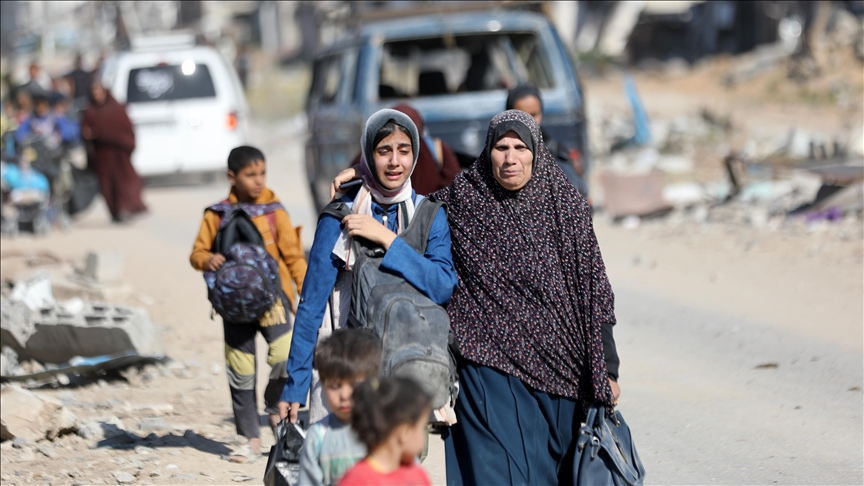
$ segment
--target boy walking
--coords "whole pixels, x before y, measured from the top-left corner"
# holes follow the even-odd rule
[[[206,209],[190,258],[193,267],[198,270],[216,272],[226,261],[226,256],[212,251],[217,232],[227,213],[232,210],[241,210],[247,213],[263,238],[265,251],[278,263],[282,294],[273,307],[257,322],[246,323],[223,321],[226,365],[237,433],[249,439],[248,446],[238,454],[229,456],[230,461],[245,462],[257,459],[260,455],[260,432],[255,389],[255,334],[260,331],[269,345],[267,363],[271,366],[270,379],[265,390],[265,410],[270,416],[271,428],[279,423],[278,402],[287,378],[286,366],[293,330],[288,311],[296,312],[294,284],[299,294],[302,288],[307,266],[298,230],[293,227],[290,217],[275,195],[266,185],[266,164],[263,152],[253,147],[240,145],[229,153],[227,175],[232,187],[227,199]]]
[[[314,356],[314,366],[318,370],[325,398],[332,412],[309,428],[300,460],[299,484],[317,486],[334,485],[355,464],[366,456],[367,448],[357,437],[351,426],[351,417],[353,406],[352,396],[355,384],[379,376],[382,356],[381,340],[368,330],[344,328],[336,331],[317,345]],[[288,408],[283,406],[285,416]]]

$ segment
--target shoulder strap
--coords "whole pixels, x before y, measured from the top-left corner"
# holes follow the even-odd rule
[[[234,207],[227,199],[212,205],[205,208],[205,214],[207,210],[208,211],[212,211],[216,213],[225,216],[223,215]]]
[[[322,216],[326,215],[330,215],[337,218],[341,222],[342,219],[353,212],[344,201],[339,200],[335,200],[330,203],[324,208],[319,216],[319,221]]]
[[[444,202],[438,200],[431,196],[427,196],[424,198],[420,199],[415,208],[414,216],[408,227],[400,236],[403,240],[420,253],[425,254],[426,247],[433,223],[439,209],[444,206]]]
[[[276,244],[278,250],[278,238],[277,227],[275,217],[275,211],[269,212],[264,214],[269,226],[271,234]]]

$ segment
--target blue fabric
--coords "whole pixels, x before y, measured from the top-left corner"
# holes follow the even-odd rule
[[[281,401],[305,403],[311,380],[313,353],[317,340],[317,333],[323,319],[327,302],[343,262],[331,252],[342,230],[340,220],[325,214],[319,221],[308,261],[308,267],[294,326],[294,332],[287,367],[289,377],[282,395]],[[382,267],[397,273],[437,304],[442,305],[448,302],[458,282],[452,259],[450,230],[443,207],[437,214],[431,228],[425,254],[421,255],[397,236],[382,262]],[[388,228],[395,233],[397,228],[397,206],[393,205],[388,210]],[[372,201],[373,219],[383,223],[383,207]],[[351,202],[356,191],[352,191],[342,201]]]
[[[635,129],[635,133],[632,140],[637,145],[641,146],[646,145],[650,142],[651,138],[648,118],[637,91],[631,75],[627,74],[624,79],[625,92],[630,103],[633,113]]]
[[[3,163],[2,178],[8,184],[11,189],[30,189],[42,191],[46,193],[50,190],[49,182],[46,177],[35,169],[31,168],[28,170],[23,171],[15,164],[9,164]]]
[[[459,370],[461,388],[455,409],[458,423],[444,431],[447,485],[554,484],[572,484],[573,461],[583,412],[577,400],[543,392],[530,388],[517,378],[487,366],[466,362]]]
[[[34,118],[38,121],[45,121],[49,117],[53,117],[54,126],[54,130],[60,134],[62,141],[67,142],[72,142],[80,140],[80,127],[78,123],[62,116],[46,115],[46,117],[36,117],[34,115],[24,120],[15,132],[15,140],[20,143],[25,140],[32,130],[31,125]]]

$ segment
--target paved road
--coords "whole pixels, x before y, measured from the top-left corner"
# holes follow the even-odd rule
[[[622,396],[620,407],[631,426],[648,473],[649,484],[862,484],[862,354],[808,340],[761,325],[716,313],[708,313],[669,299],[617,287],[619,325],[615,334],[622,358]]]

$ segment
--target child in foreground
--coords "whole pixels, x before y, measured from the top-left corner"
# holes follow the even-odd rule
[[[271,367],[270,379],[264,392],[265,410],[269,415],[271,427],[275,427],[279,420],[278,400],[287,380],[286,364],[292,340],[292,326],[289,313],[294,311],[294,284],[299,292],[302,288],[307,266],[302,245],[289,215],[276,196],[266,185],[266,165],[264,154],[253,146],[239,146],[230,151],[227,162],[227,175],[231,188],[227,199],[206,209],[190,258],[191,265],[198,271],[217,271],[226,261],[226,256],[213,251],[213,245],[224,215],[218,211],[227,206],[236,206],[247,212],[262,237],[266,252],[278,263],[282,292],[281,297],[270,311],[256,323],[223,321],[226,366],[237,434],[247,438],[249,445],[225,457],[232,462],[253,462],[260,457],[260,440],[259,417],[256,401],[255,337],[260,331],[269,346],[267,362]]]
[[[352,430],[353,394],[356,383],[379,376],[382,355],[381,340],[367,330],[345,328],[337,330],[317,346],[314,356],[314,366],[318,370],[325,398],[332,413],[310,427],[304,444],[300,462],[299,484],[316,486],[336,484],[345,473],[366,455],[367,449]]]
[[[426,443],[425,431],[431,409],[431,399],[418,384],[411,380],[397,377],[380,378],[359,384],[354,391],[354,408],[352,412],[352,427],[368,449],[369,454],[342,477],[339,486],[379,485],[430,486],[431,482],[424,470],[417,462],[417,458],[422,452]]]

